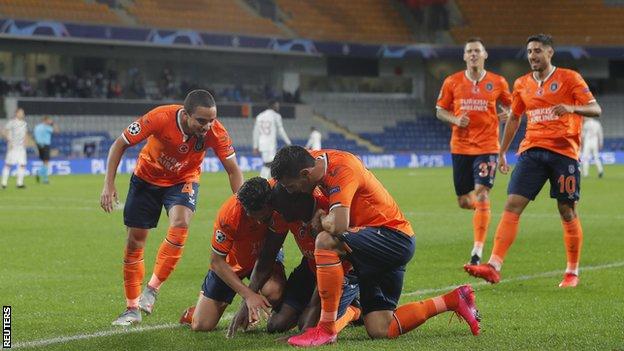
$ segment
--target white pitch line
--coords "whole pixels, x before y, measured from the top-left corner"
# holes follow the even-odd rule
[[[129,328],[101,331],[88,334],[83,334],[24,342],[14,343],[13,348],[26,348],[46,346],[54,344],[65,343],[78,340],[90,339],[100,337],[104,337],[116,335],[127,334],[166,329],[171,329],[181,326],[176,323],[170,323],[161,325],[145,326],[141,326]],[[529,275],[525,275],[501,280],[498,284],[508,283],[520,281],[524,281],[561,275],[563,271],[558,270]],[[451,285],[445,287],[419,290],[404,293],[400,296],[416,296],[442,292],[452,290],[459,285]],[[624,261],[600,265],[581,267],[581,271],[589,271],[606,269],[624,267]],[[235,315],[232,313],[226,313],[221,319],[226,321],[229,320]],[[471,284],[474,286],[484,286],[490,284],[486,282],[483,281]]]
[[[76,334],[78,335],[60,337],[24,342],[19,342],[12,345],[12,348],[29,348],[47,346],[54,344],[65,343],[78,340],[90,339],[100,337],[104,337],[116,335],[128,334],[165,329],[171,329],[181,327],[181,325],[177,323],[168,323],[166,324],[128,327],[102,331],[86,334]],[[222,320],[226,321],[233,318],[234,314],[228,312],[223,315]]]

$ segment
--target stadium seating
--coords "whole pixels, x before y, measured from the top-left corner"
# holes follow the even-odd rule
[[[579,1],[557,0],[544,1],[534,0],[519,1],[511,0],[502,0],[496,1],[496,6],[492,6],[492,1],[486,0],[455,0],[463,17],[463,25],[452,27],[451,32],[456,42],[461,43],[470,37],[477,35],[481,37],[487,45],[506,45],[517,46],[522,45],[530,34],[543,33],[552,34],[557,44],[593,45],[622,45],[624,41],[624,6],[607,5],[604,0],[593,0]]]
[[[74,22],[81,22],[97,24],[122,24],[121,20],[107,5],[93,2],[87,2],[83,0],[0,0],[0,14],[6,16],[17,19],[56,20]]]
[[[414,41],[409,28],[405,23],[398,11],[394,9],[390,1],[370,0],[276,0],[277,5],[288,17],[285,21],[286,25],[291,28],[301,37],[319,40],[334,41],[380,43],[406,43]]]
[[[193,29],[214,32],[272,36],[281,37],[285,35],[281,29],[270,20],[259,16],[245,8],[241,7],[237,1],[225,0],[178,0],[174,1],[164,0],[135,0],[133,4],[127,8],[128,13],[136,17],[139,24],[150,27],[185,29]]]

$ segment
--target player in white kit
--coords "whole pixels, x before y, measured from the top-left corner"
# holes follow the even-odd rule
[[[260,176],[266,179],[270,179],[270,164],[274,159],[277,149],[277,136],[278,132],[282,140],[288,145],[292,144],[283,127],[281,115],[278,113],[279,109],[279,102],[275,100],[269,102],[269,108],[257,115],[253,131],[253,150],[254,154],[260,153],[263,161],[263,166],[260,172]]]
[[[322,135],[315,127],[311,127],[311,132],[308,140],[305,147],[310,150],[317,151],[321,149],[321,143]]]
[[[599,121],[594,118],[584,118],[582,133],[582,153],[581,157],[582,165],[582,176],[584,177],[588,176],[590,163],[592,158],[598,170],[598,175],[601,179],[605,171],[604,170],[599,154],[599,150],[603,148],[603,129]]]
[[[18,108],[13,119],[10,120],[4,127],[3,134],[7,142],[7,150],[4,167],[3,166],[1,185],[3,189],[7,187],[10,171],[13,166],[17,165],[17,188],[21,189],[25,188],[24,181],[25,169],[27,160],[25,143],[27,132],[27,123],[25,120],[25,114],[23,109]]]

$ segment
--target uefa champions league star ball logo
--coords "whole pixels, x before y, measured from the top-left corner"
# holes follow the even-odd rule
[[[127,128],[129,134],[135,136],[139,134],[141,130],[141,127],[139,123],[137,122],[132,122]]]
[[[220,230],[216,230],[215,235],[215,240],[219,243],[221,243],[225,241],[226,239],[226,235],[221,231]]]

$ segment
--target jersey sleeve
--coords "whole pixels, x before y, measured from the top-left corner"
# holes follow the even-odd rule
[[[128,145],[134,145],[139,143],[155,133],[155,131],[162,127],[165,122],[167,117],[166,113],[161,108],[157,108],[152,110],[129,125],[122,133],[122,137]]]
[[[574,100],[577,105],[586,105],[596,101],[587,84],[579,73],[573,72],[570,79],[572,93]]]
[[[359,178],[355,175],[353,170],[343,165],[338,165],[331,173],[327,175],[326,183],[329,202],[329,211],[337,207],[351,207],[352,200],[359,185]]]
[[[451,77],[447,77],[444,81],[439,94],[436,105],[438,107],[451,112],[453,109],[453,99],[454,101],[452,86],[452,82]]]
[[[523,89],[523,85],[521,79],[517,79],[514,84],[512,96],[511,107],[512,114],[516,116],[521,116],[525,113],[526,107],[524,101],[522,100],[521,91]]]
[[[501,89],[501,93],[498,99],[499,102],[503,105],[507,107],[511,106],[512,104],[512,95],[509,90],[509,85],[506,80],[505,78],[501,77],[500,79]]]
[[[232,141],[227,131],[223,125],[217,120],[212,126],[208,135],[208,146],[212,148],[216,156],[222,161],[230,158],[235,156],[235,151],[233,146]]]
[[[229,253],[233,246],[234,240],[234,234],[237,230],[232,225],[227,222],[225,222],[219,217],[215,222],[214,226],[214,230],[211,242],[213,252],[220,255],[225,256]]]

